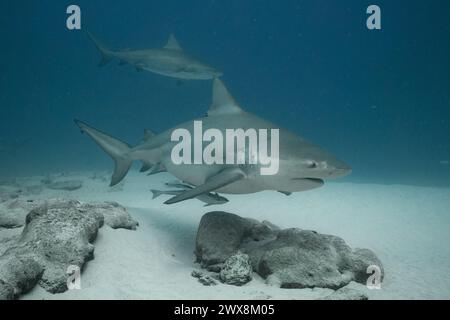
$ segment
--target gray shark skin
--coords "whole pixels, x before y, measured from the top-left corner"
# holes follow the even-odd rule
[[[193,137],[194,120],[189,121],[156,135],[134,147],[108,135],[78,120],[74,120],[81,130],[88,135],[105,151],[114,159],[116,166],[110,185],[118,184],[125,176],[134,160],[139,160],[145,163],[162,164],[166,170],[178,179],[196,187],[172,198],[164,203],[170,204],[193,198],[212,191],[228,194],[248,194],[266,190],[281,191],[286,194],[313,189],[322,186],[325,180],[345,176],[351,172],[350,167],[327,152],[293,133],[243,110],[235,101],[219,78],[213,81],[213,103],[206,116],[200,119],[203,123],[204,130],[215,128],[224,133],[226,129],[273,129],[279,129],[279,171],[274,175],[260,175],[261,164],[227,165],[185,164],[177,165],[172,162],[171,155],[172,148],[179,142],[171,142],[171,133],[178,128],[184,128],[190,131]]]
[[[90,37],[101,54],[102,59],[98,66],[103,66],[107,64],[114,58],[119,60],[119,65],[130,65],[135,67],[137,71],[147,71],[166,76],[180,79],[191,80],[209,80],[221,76],[222,73],[190,56],[185,53],[173,35],[170,35],[168,42],[163,48],[156,49],[134,50],[112,51],[102,44],[89,32],[87,32]]]

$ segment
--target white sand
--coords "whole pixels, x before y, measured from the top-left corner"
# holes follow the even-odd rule
[[[93,180],[84,175],[73,175],[69,178],[84,179],[84,188],[73,192],[60,192],[48,190],[36,197],[43,198],[54,197],[75,198],[82,201],[98,201],[113,200],[125,205],[140,225],[137,231],[113,230],[106,227],[102,228],[95,243],[95,259],[88,263],[82,275],[82,289],[55,295],[49,294],[38,286],[23,299],[274,299],[314,299],[329,294],[331,290],[319,289],[282,289],[266,285],[262,279],[257,278],[241,288],[222,284],[211,287],[202,286],[190,273],[195,267],[193,255],[197,226],[202,215],[208,211],[221,210],[260,220],[267,220],[281,227],[297,227],[335,235],[343,238],[350,246],[372,249],[384,264],[386,275],[381,290],[368,290],[365,286],[354,283],[352,285],[368,294],[371,299],[450,299],[450,189],[395,185],[385,185],[342,183],[327,183],[324,187],[288,197],[278,193],[270,192],[239,196],[227,195],[231,202],[224,205],[206,208],[196,199],[169,206],[161,204],[166,198],[151,200],[149,189],[164,189],[164,182],[175,180],[170,174],[162,174],[150,177],[132,171],[126,178],[123,188],[109,189],[107,181]]]

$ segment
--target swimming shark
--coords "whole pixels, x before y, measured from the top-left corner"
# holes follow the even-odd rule
[[[184,51],[176,39],[174,35],[170,35],[167,44],[162,48],[157,49],[135,50],[130,50],[114,51],[109,49],[95,38],[90,32],[87,32],[90,37],[101,54],[102,59],[98,66],[104,66],[115,58],[119,60],[119,65],[129,65],[134,66],[137,71],[147,71],[166,76],[180,79],[191,80],[206,80],[215,78],[221,76],[222,73],[190,56]]]
[[[280,127],[270,122],[248,112],[241,108],[229,92],[221,80],[216,78],[213,82],[213,102],[206,116],[198,119],[185,122],[175,127],[155,135],[133,147],[120,140],[92,127],[82,121],[74,120],[81,131],[91,137],[115,162],[115,168],[111,181],[111,186],[116,185],[125,177],[135,159],[150,164],[162,164],[166,170],[180,180],[195,187],[171,198],[164,203],[171,204],[197,197],[205,193],[214,192],[229,194],[247,194],[267,190],[282,192],[288,194],[313,189],[323,185],[325,179],[331,179],[345,176],[351,172],[350,167],[345,163],[324,150],[294,133]],[[222,164],[175,164],[172,159],[171,153],[177,142],[172,141],[172,133],[180,127],[193,133],[194,127],[194,121],[202,121],[204,128],[214,128],[222,132],[230,128],[263,128],[268,129],[279,128],[279,169],[275,175],[262,175],[259,170],[262,164],[243,164],[238,165]]]

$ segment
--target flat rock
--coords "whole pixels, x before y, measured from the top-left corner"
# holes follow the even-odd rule
[[[208,275],[200,271],[196,270],[194,270],[193,272],[192,270],[191,276],[197,278],[199,282],[205,286],[212,286],[217,285],[217,281],[215,279]]]
[[[344,287],[335,291],[331,294],[319,300],[368,300],[368,296],[365,294],[355,289]]]
[[[126,208],[115,202],[105,202],[103,203],[90,203],[83,205],[86,209],[97,212],[103,215],[105,224],[114,229],[122,228],[124,229],[135,230],[139,224],[136,220],[133,219],[126,209]]]
[[[54,182],[52,181],[45,184],[47,188],[51,189],[56,190],[73,191],[81,188],[83,184],[84,183],[80,180],[66,180],[62,181],[56,181]]]

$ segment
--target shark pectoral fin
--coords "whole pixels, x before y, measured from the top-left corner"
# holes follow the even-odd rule
[[[207,179],[205,183],[193,189],[189,190],[166,201],[165,204],[171,204],[194,198],[202,194],[207,193],[213,191],[230,184],[242,179],[246,176],[244,172],[240,169],[235,167],[233,168],[229,168],[221,171],[217,174]]]

